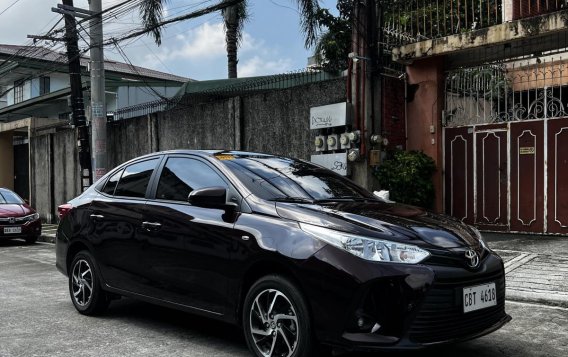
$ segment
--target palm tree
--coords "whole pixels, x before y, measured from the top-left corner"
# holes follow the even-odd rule
[[[238,4],[226,7],[222,12],[225,30],[225,34],[228,63],[228,74],[229,78],[237,78],[238,48],[242,39],[244,25],[248,17],[248,1],[244,0]],[[316,14],[319,8],[319,0],[294,0],[297,4],[299,9],[301,30],[305,38],[305,47],[308,48],[314,45],[317,39],[318,25],[316,18]],[[163,5],[169,0],[143,0],[141,4],[140,13],[143,23],[146,28],[151,28],[162,21],[163,17]],[[151,31],[157,45],[161,45],[161,28],[157,27]]]

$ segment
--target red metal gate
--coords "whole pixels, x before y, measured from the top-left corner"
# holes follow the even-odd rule
[[[480,125],[445,129],[444,137],[445,153],[444,185],[446,213],[487,230],[540,233],[555,233],[568,234],[568,118],[560,119],[536,120],[490,125]]]
[[[559,233],[568,234],[568,119],[557,119],[548,121],[548,153],[547,164],[548,168],[547,191],[547,231],[551,233]]]
[[[508,157],[507,153],[508,147],[507,125],[485,125],[475,127],[475,163],[476,169],[475,174],[476,188],[475,192],[476,200],[476,206],[475,223],[481,228],[493,230],[508,230]]]

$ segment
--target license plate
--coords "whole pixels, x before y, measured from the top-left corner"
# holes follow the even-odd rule
[[[4,227],[4,234],[20,234],[22,232],[22,228],[20,227]]]
[[[493,306],[496,306],[497,302],[496,291],[495,283],[486,284],[472,287],[468,287],[463,289],[463,303],[464,313],[474,311]]]

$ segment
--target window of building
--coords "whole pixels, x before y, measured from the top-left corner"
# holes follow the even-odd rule
[[[20,80],[15,82],[14,83],[14,103],[19,103],[23,101],[24,99],[24,85],[25,81],[24,80]]]
[[[50,93],[50,77],[44,76],[39,77],[40,87],[39,93],[40,95],[44,95]]]

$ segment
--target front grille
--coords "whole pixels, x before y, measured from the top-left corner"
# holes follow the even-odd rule
[[[15,225],[19,225],[23,224],[29,220],[29,218],[27,217],[16,217],[18,218],[13,218],[13,222],[9,222],[12,220],[9,218],[0,218],[0,225],[5,226]]]
[[[465,282],[442,281],[436,282],[428,293],[419,311],[410,328],[410,337],[413,341],[421,343],[430,343],[446,341],[466,337],[481,332],[499,322],[505,315],[505,276],[501,273],[469,280]],[[462,297],[463,288],[483,284],[495,281],[497,293],[497,305],[472,312],[464,313]]]

